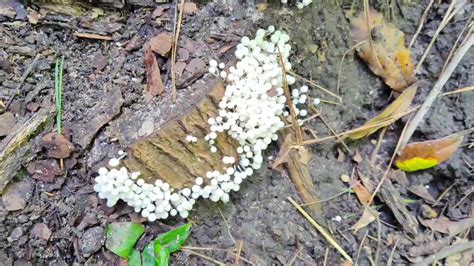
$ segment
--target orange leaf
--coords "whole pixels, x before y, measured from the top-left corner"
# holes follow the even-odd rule
[[[359,181],[355,180],[351,180],[349,184],[357,196],[359,200],[363,205],[367,205],[370,201],[372,195],[371,194],[367,188]]]
[[[357,49],[359,56],[367,63],[374,74],[383,78],[386,84],[396,91],[401,92],[416,81],[414,73],[414,69],[409,50],[405,46],[404,33],[391,24],[385,22],[383,16],[375,10],[369,10],[369,27],[367,27],[367,20],[363,11],[360,15],[352,20],[352,27],[351,36],[356,43],[364,42]],[[372,46],[369,40],[369,32],[372,39]]]
[[[406,145],[400,156],[396,159],[395,163],[398,168],[404,171],[410,172],[420,170],[431,168],[449,159],[454,153],[460,145],[463,139],[463,135],[453,135],[453,136],[442,138],[442,139],[417,142]]]

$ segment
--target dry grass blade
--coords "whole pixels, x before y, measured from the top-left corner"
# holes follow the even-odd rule
[[[338,99],[340,103],[341,101],[342,103],[342,98],[336,94],[332,92],[326,88],[325,88],[313,81],[305,78],[302,76],[292,71],[287,71],[288,73],[297,77],[303,80],[309,84],[317,88],[318,88],[324,92]]]
[[[325,229],[321,226],[303,209],[290,197],[287,197],[288,201],[309,221],[325,238],[344,258],[352,263],[352,259],[332,237]]]
[[[181,0],[180,4],[180,8],[178,18],[175,29],[174,35],[174,39],[172,52],[171,63],[171,74],[172,97],[173,103],[176,103],[176,65],[177,49],[179,38],[182,21],[184,4],[185,0]]]
[[[429,11],[434,2],[434,0],[430,0],[419,21],[419,24],[415,33],[412,38],[408,47],[409,48],[411,48],[420,32],[423,27],[424,21],[425,21]]]
[[[291,96],[287,80],[286,74],[285,63],[282,55],[280,51],[279,50],[279,55],[281,67],[282,69],[283,83],[284,93],[287,100],[287,104],[289,107],[292,120],[293,129],[295,130],[296,136],[297,144],[300,145],[302,138],[301,130],[296,117],[296,112],[294,108],[294,106],[291,100]]]
[[[455,53],[452,59],[448,64],[444,71],[440,75],[437,81],[423,103],[413,119],[409,124],[405,134],[401,140],[400,151],[404,148],[420,123],[436,99],[440,94],[444,85],[452,74],[454,70],[471,47],[474,43],[474,34],[471,32],[465,39],[461,44]]]
[[[467,87],[459,89],[449,92],[447,92],[440,95],[444,96],[448,96],[450,95],[457,94],[461,93],[474,91],[474,86],[470,86],[468,87]]]
[[[453,0],[447,10],[439,26],[436,31],[422,56],[419,61],[415,69],[415,73],[418,73],[421,67],[421,66],[429,53],[434,43],[441,32],[446,26],[456,13],[464,7],[464,5],[460,5],[453,11],[454,8],[457,1]]]
[[[191,250],[185,249],[183,249],[183,251],[196,256],[200,257],[209,261],[216,264],[216,265],[220,265],[224,266],[225,264],[215,259],[208,256]]]

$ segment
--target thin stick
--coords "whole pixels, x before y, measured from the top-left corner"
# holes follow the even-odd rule
[[[325,229],[321,226],[303,209],[290,197],[287,197],[288,201],[309,221],[325,238],[344,258],[352,263],[352,259],[332,237]]]
[[[471,86],[467,87],[459,89],[441,94],[443,96],[447,96],[455,94],[467,92],[474,91],[474,86]]]
[[[325,199],[312,202],[302,204],[298,205],[302,207],[306,206],[323,202],[329,201],[342,195],[346,193],[350,193],[352,191],[348,189],[345,190],[337,194]]]
[[[404,112],[393,117],[388,118],[378,123],[371,125],[361,127],[331,136],[303,141],[301,144],[304,145],[308,145],[336,138],[336,137],[340,137],[345,135],[366,130],[372,128],[380,127],[384,125],[388,125],[392,123],[398,119],[413,112],[419,108],[419,106],[417,106],[413,108]]]
[[[399,240],[398,238],[394,245],[391,251],[389,258],[387,262],[387,266],[391,266],[392,264],[393,259],[395,251],[398,245],[399,241]]]
[[[238,265],[239,261],[243,246],[243,241],[241,238],[239,241],[238,239],[237,250],[235,258],[234,264]]]
[[[420,32],[423,27],[424,22],[426,19],[429,11],[434,2],[434,0],[430,0],[430,1],[424,11],[419,21],[418,27],[415,33],[412,38],[408,47],[409,49],[413,45]]]
[[[176,73],[175,68],[177,52],[177,48],[178,44],[180,31],[181,27],[183,12],[184,4],[185,0],[181,0],[180,4],[180,8],[176,27],[176,31],[174,37],[173,47],[172,52],[171,64],[172,92],[172,97],[173,103],[176,103]]]
[[[301,248],[299,249],[298,249],[296,253],[294,255],[290,260],[288,263],[289,266],[291,266],[294,262],[296,259],[298,255],[302,250],[302,248]]]
[[[293,127],[296,132],[296,138],[298,145],[300,144],[302,140],[302,136],[301,132],[300,127],[296,118],[296,113],[295,109],[291,100],[291,95],[289,89],[288,83],[287,81],[285,63],[282,55],[280,51],[279,50],[280,59],[280,63],[282,68],[282,72],[284,92],[287,102],[288,107],[289,107],[292,120]]]
[[[444,71],[440,75],[438,79],[433,88],[418,111],[413,119],[409,124],[405,134],[401,140],[400,149],[396,151],[402,151],[405,146],[432,105],[441,92],[443,87],[448,80],[452,73],[469,49],[474,43],[474,34],[472,33],[466,37],[465,41],[461,44],[459,48],[456,52]]]
[[[232,235],[230,231],[230,227],[227,221],[224,216],[219,207],[218,206],[218,210],[221,216],[222,217],[227,229],[228,233],[230,237],[234,243],[235,246],[236,244],[236,242]]]
[[[367,27],[368,36],[366,37],[368,38],[371,51],[373,51],[373,55],[372,55],[377,63],[377,64],[380,69],[384,69],[383,68],[381,64],[375,51],[371,33],[372,33],[372,30],[370,26],[369,11],[369,2],[368,0],[364,0],[363,3],[365,16]]]
[[[376,159],[377,159],[377,155],[381,147],[382,142],[385,135],[388,127],[384,127],[380,133],[379,136],[376,146],[373,151],[371,155],[371,163],[375,165]]]
[[[41,55],[38,52],[26,70],[23,74],[21,78],[19,83],[15,89],[14,93],[11,95],[5,106],[5,110],[7,110],[9,107],[11,103],[19,92],[22,86],[26,79],[29,75],[35,66],[37,62]]]
[[[350,48],[345,52],[344,53],[341,59],[338,69],[338,75],[336,89],[336,93],[339,94],[340,94],[340,81],[342,69],[343,63],[347,54],[358,47],[366,42],[366,40],[364,40],[356,44]]]
[[[450,247],[443,249],[440,251],[424,259],[420,262],[414,265],[421,266],[430,265],[436,261],[438,261],[452,255],[454,255],[470,249],[474,249],[474,241],[470,241],[468,242],[460,243],[451,245]]]
[[[415,73],[418,73],[420,68],[430,51],[439,34],[449,22],[457,11],[459,10],[459,8],[452,12],[456,2],[456,0],[453,0],[447,10],[441,22],[431,40],[424,52],[417,65],[415,69]]]
[[[348,152],[352,154],[352,151],[347,145],[341,137],[337,136],[337,134],[334,130],[329,124],[321,115],[317,109],[313,106],[311,104],[310,108],[314,113],[319,114],[319,118],[326,126],[331,132],[338,140],[344,147]]]
[[[439,205],[438,204],[445,196],[457,183],[457,181],[453,182],[446,190],[444,190],[441,194],[436,200],[433,204],[433,206]]]
[[[318,84],[311,80],[307,79],[300,75],[292,71],[286,71],[290,74],[299,78],[303,80],[311,85],[320,89],[324,92],[336,98],[341,102],[342,102],[342,98],[336,94]]]
[[[323,266],[326,266],[327,265],[327,261],[329,253],[329,248],[326,248],[324,257]]]
[[[446,57],[445,64],[444,64],[441,72],[443,72],[444,71],[446,67],[448,62],[451,60],[453,53],[456,49],[455,49],[458,45],[458,44],[462,37],[465,30],[469,28],[469,30],[466,36],[472,33],[473,27],[472,23],[471,25],[472,18],[474,15],[471,14],[471,17],[467,20],[466,24],[463,28],[461,32],[458,36],[449,54],[448,53],[448,57]]]
[[[201,254],[197,252],[190,250],[188,250],[184,249],[183,251],[197,256],[207,260],[218,265],[225,265],[225,264],[219,261],[215,260],[215,259],[203,254]]]
[[[365,241],[368,235],[368,230],[366,230],[364,235],[362,239],[356,254],[355,265],[356,266],[358,265],[358,260],[362,249]]]

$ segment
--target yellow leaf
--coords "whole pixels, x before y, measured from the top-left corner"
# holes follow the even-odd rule
[[[404,113],[409,107],[413,100],[417,90],[417,86],[414,85],[404,91],[398,98],[387,107],[384,111],[374,118],[368,121],[355,132],[345,135],[352,139],[359,139],[375,132],[379,129],[388,125],[394,122],[400,118],[400,114]]]
[[[454,153],[460,145],[464,136],[455,134],[451,136],[440,139],[411,143],[406,146],[399,157],[396,159],[395,164],[401,170],[409,172],[431,168],[449,159]]]
[[[404,33],[393,25],[386,22],[381,14],[374,10],[369,10],[369,27],[367,27],[367,20],[363,11],[360,15],[352,20],[352,27],[351,36],[356,43],[364,42],[357,49],[359,56],[367,63],[374,74],[383,78],[386,84],[396,91],[401,92],[416,81],[414,73],[414,69],[410,52],[405,46],[405,42]],[[372,39],[371,44],[369,41],[369,32]]]

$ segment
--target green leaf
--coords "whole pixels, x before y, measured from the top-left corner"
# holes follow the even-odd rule
[[[142,266],[165,266],[169,264],[170,254],[180,249],[190,235],[191,224],[186,224],[182,226],[168,232],[164,233],[160,235],[154,240],[146,245],[142,253]]]
[[[143,225],[129,222],[123,222],[121,223],[115,223],[107,225],[106,235],[107,239],[105,244],[107,249],[108,249],[119,256],[126,259],[129,257],[133,250],[134,245],[143,233],[144,229]]]
[[[155,243],[158,243],[164,247],[170,254],[180,249],[181,247],[185,242],[189,236],[190,234],[191,224],[189,223],[180,227],[160,235],[155,239]]]
[[[128,261],[128,266],[140,266],[142,265],[141,260],[140,252],[138,250],[134,249],[130,255]]]

